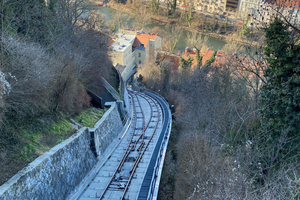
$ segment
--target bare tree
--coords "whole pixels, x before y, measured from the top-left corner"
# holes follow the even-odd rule
[[[2,44],[8,56],[4,56],[5,59],[3,63],[3,72],[11,74],[11,77],[8,77],[8,81],[11,87],[10,93],[4,97],[5,101],[4,112],[11,115],[15,114],[19,116],[33,115],[51,109],[51,93],[54,74],[54,68],[52,67],[56,65],[56,61],[51,59],[51,58],[42,47],[36,44],[29,44],[23,41],[18,40],[12,37],[7,36],[2,38]]]
[[[182,29],[178,27],[172,26],[168,26],[170,27],[165,27],[170,30],[168,33],[165,33],[165,37],[163,37],[163,42],[162,42],[164,46],[163,45],[163,49],[166,51],[169,51],[171,53],[175,51],[178,42],[182,35]]]
[[[121,11],[117,10],[116,10],[113,15],[113,17],[111,21],[119,27],[117,28],[124,28],[122,27],[126,26],[127,20],[128,22],[129,16],[125,13]]]
[[[137,1],[133,4],[131,4],[133,11],[136,17],[134,23],[133,22],[133,27],[139,30],[141,29],[145,29],[147,24],[149,24],[150,20],[151,20],[152,14],[143,3],[139,0],[140,1]],[[138,17],[141,16],[143,17]]]
[[[233,55],[233,53],[237,53],[244,52],[243,46],[236,40],[239,36],[237,33],[235,33],[230,35],[226,38],[226,42],[227,42],[222,49],[222,51],[225,51],[223,52],[229,55]]]
[[[106,29],[106,16],[105,14],[101,14],[99,11],[91,11],[89,17],[89,26],[86,28],[91,28],[98,31],[103,31],[103,29]]]
[[[87,11],[87,0],[57,0],[56,6],[57,8],[58,14],[62,23],[69,26],[70,25],[75,25],[78,21],[79,19],[82,15],[84,13]]]
[[[194,33],[189,33],[186,38],[186,42],[188,46],[195,48],[199,50],[201,50],[202,46],[204,45],[208,46],[208,36],[200,34],[196,32],[192,32]]]

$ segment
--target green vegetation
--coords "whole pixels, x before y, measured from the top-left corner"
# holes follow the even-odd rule
[[[225,26],[224,24],[225,31],[227,31],[228,23],[228,16],[226,16]]]
[[[202,65],[202,61],[203,57],[204,56],[200,55],[200,51],[197,47],[196,50],[197,67],[200,68]]]
[[[38,118],[32,118],[18,123],[19,128],[21,126],[20,133],[12,137],[9,135],[3,134],[0,135],[0,145],[1,149],[0,158],[3,158],[3,162],[0,162],[1,173],[0,174],[0,185],[13,175],[19,170],[26,166],[26,164],[33,161],[37,157],[50,149],[54,146],[62,142],[77,131],[71,125],[68,117],[57,115],[49,115]],[[92,128],[101,118],[108,109],[108,108],[103,109],[89,108],[82,111],[81,114],[73,116],[74,120],[83,126]],[[8,134],[13,131],[12,130],[7,133]],[[13,130],[16,132],[19,130]]]
[[[83,126],[93,128],[96,123],[97,122],[98,122],[108,109],[109,108],[99,109],[93,108],[89,108],[89,109],[82,111],[83,112],[75,117],[74,118],[75,121]]]
[[[0,141],[0,157],[2,161],[0,164],[1,171],[0,176],[0,185],[6,181],[18,171],[24,167],[30,162],[40,155],[47,151],[54,146],[64,140],[71,136],[76,130],[72,128],[68,121],[66,117],[64,117],[57,115],[45,115],[38,118],[29,118],[22,121],[18,121],[15,128],[11,126],[6,125],[1,127]]]
[[[215,61],[215,57],[217,53],[217,51],[214,51],[213,55],[206,61],[204,65],[205,67],[209,66]]]
[[[300,46],[292,36],[288,26],[284,26],[283,20],[277,19],[265,30],[265,47],[264,52],[268,66],[264,76],[267,80],[266,84],[264,84],[261,90],[261,95],[262,109],[261,111],[262,119],[269,128],[267,140],[263,142],[268,145],[281,144],[275,147],[279,153],[271,160],[279,164],[278,159],[284,159],[285,162],[291,157],[299,154],[300,150],[299,144],[300,140],[299,130],[300,128],[300,80],[299,76],[300,66],[300,61],[299,56],[300,50]]]
[[[174,123],[181,126],[177,136],[176,144],[168,150],[161,182],[165,185],[160,190],[160,199],[287,199],[299,199],[299,185],[297,180],[300,175],[299,171],[300,151],[299,145],[300,141],[299,131],[300,125],[300,86],[299,71],[300,61],[299,29],[288,22],[274,18],[268,27],[262,30],[265,37],[260,47],[255,47],[256,51],[245,54],[250,48],[239,47],[232,41],[228,42],[228,55],[236,54],[223,63],[219,62],[217,67],[212,67],[211,65],[217,52],[205,63],[206,67],[194,70],[167,70],[157,76],[159,69],[154,67],[144,69],[142,75],[148,78],[143,80],[146,86],[158,91],[168,100],[170,105],[174,105],[173,111]],[[181,58],[179,63],[183,68],[187,68],[187,61]],[[195,46],[196,42],[190,41],[191,46]],[[243,37],[248,37],[246,32]],[[243,64],[250,60],[249,64]],[[243,52],[245,57],[240,56]]]
[[[193,58],[189,57],[186,61],[184,58],[180,57],[179,63],[180,61],[180,67],[183,69],[190,69],[193,63]]]
[[[172,6],[172,14],[175,12],[177,4],[177,0],[173,0],[172,4],[171,8]]]
[[[188,27],[191,27],[192,17],[192,7],[190,7],[189,12],[187,16]]]
[[[1,40],[0,54],[1,58],[0,69],[0,178],[0,184],[6,181],[30,162],[47,150],[66,139],[76,131],[69,123],[69,118],[80,113],[85,109],[90,107],[90,98],[85,88],[101,93],[105,89],[101,80],[101,76],[118,89],[117,73],[107,55],[107,44],[109,37],[103,29],[103,24],[98,12],[90,13],[86,19],[81,18],[81,14],[86,10],[86,1],[50,0],[47,5],[44,0],[6,0],[0,4],[1,13],[0,28]],[[91,112],[90,115],[101,116],[97,113]],[[86,121],[91,123],[91,119]]]
[[[150,5],[151,9],[155,12],[158,12],[159,10],[159,0],[151,0]]]
[[[247,22],[243,21],[242,25],[242,29],[240,34],[242,35],[240,36],[244,36],[247,32],[247,28],[248,20],[245,21]]]

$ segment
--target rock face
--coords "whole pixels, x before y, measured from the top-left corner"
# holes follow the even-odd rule
[[[18,173],[7,182],[0,187],[0,200],[17,199],[24,200],[28,199],[59,200],[63,200],[69,195],[88,173],[97,163],[98,159],[92,151],[91,148],[91,135],[89,129],[84,127],[68,139],[54,147],[43,155],[39,157]],[[105,149],[108,143],[113,140],[116,135],[122,130],[123,126],[115,103],[112,103],[110,108],[96,125],[93,130],[97,133],[98,152],[98,156],[101,156],[101,152]]]

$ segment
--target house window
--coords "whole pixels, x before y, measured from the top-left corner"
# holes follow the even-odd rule
[[[141,60],[139,60],[139,64],[141,64]]]
[[[141,57],[141,53],[138,53],[138,57]]]

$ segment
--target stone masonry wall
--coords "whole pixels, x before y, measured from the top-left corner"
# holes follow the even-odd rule
[[[97,151],[97,156],[101,156],[105,150],[109,145],[112,141],[112,140],[116,138],[123,127],[122,122],[120,116],[118,112],[118,107],[117,109],[116,103],[111,103],[115,106],[111,106],[114,107],[111,113],[106,113],[104,114],[108,116],[103,116],[101,120],[98,121],[94,127],[94,129],[90,129],[91,132],[94,132],[95,143],[96,153]],[[107,102],[106,105],[108,104]]]
[[[0,200],[49,200],[61,200],[66,198],[75,188],[95,165],[97,164],[98,160],[91,150],[90,145],[90,133],[88,129],[84,127],[68,139],[54,147],[52,149],[36,159],[25,168],[18,173],[7,182],[0,187]],[[118,112],[116,104],[112,103],[110,108],[96,125],[95,129],[98,134],[98,144],[101,144],[99,149],[100,156],[102,151],[104,151],[109,142],[117,135],[122,128],[122,124]]]

